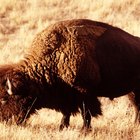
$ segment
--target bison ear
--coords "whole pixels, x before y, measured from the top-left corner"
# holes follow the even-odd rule
[[[13,94],[12,89],[12,85],[8,77],[6,82],[7,88],[7,92],[10,96],[11,95]]]

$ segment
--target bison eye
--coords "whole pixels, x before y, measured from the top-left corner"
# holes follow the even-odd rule
[[[6,81],[8,80],[3,80],[1,83],[1,84],[3,87],[7,87]]]
[[[7,82],[7,80],[4,80],[1,84],[1,85],[7,92],[8,87]]]

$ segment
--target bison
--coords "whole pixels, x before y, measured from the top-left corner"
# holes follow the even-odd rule
[[[63,114],[60,126],[60,130],[69,126],[70,115],[74,115],[80,111],[83,117],[83,128],[90,128],[91,116],[102,115],[101,105],[97,98],[98,97],[108,97],[111,99],[127,94],[132,91],[134,92],[136,105],[139,111],[140,97],[140,38],[132,35],[116,27],[107,24],[86,19],[77,19],[75,20],[62,21],[52,25],[37,35],[23,60],[15,64],[0,66],[0,112],[1,120],[8,120],[14,116],[15,120],[19,124],[26,120],[36,110],[45,107],[59,111]]]

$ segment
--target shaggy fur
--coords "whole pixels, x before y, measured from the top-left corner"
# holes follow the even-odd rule
[[[80,19],[78,20],[63,21],[50,26],[36,36],[24,60],[17,64],[6,66],[1,66],[0,71],[0,99],[1,103],[0,107],[2,120],[11,118],[14,115],[18,123],[21,122],[37,109],[44,107],[50,108],[61,112],[63,115],[60,126],[60,129],[69,126],[69,120],[71,115],[75,115],[81,109],[84,122],[84,127],[88,128],[90,127],[91,115],[94,116],[101,114],[100,103],[97,98],[99,96],[103,96],[112,98],[124,95],[131,91],[135,92],[136,103],[137,107],[140,102],[140,98],[137,98],[139,92],[140,64],[140,39],[129,34],[115,27],[102,23],[89,20]],[[10,88],[12,95],[7,94]],[[9,89],[6,89],[7,85]]]

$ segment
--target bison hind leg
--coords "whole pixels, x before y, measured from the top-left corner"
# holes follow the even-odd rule
[[[129,94],[129,98],[130,100],[133,104],[135,108],[135,123],[140,123],[140,90],[138,89],[136,89],[132,92],[135,94]]]

